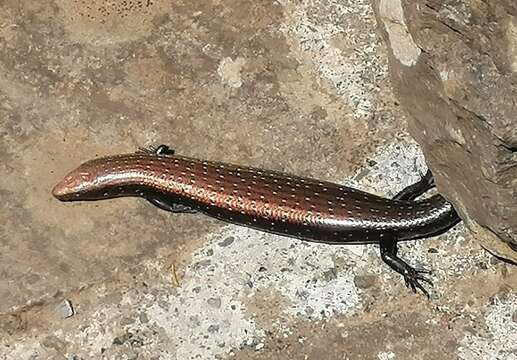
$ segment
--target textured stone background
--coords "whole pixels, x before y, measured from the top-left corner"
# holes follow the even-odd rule
[[[369,1],[281,2],[225,1],[203,2],[134,1],[5,1],[0,4],[0,223],[0,359],[203,359],[224,358],[247,359],[477,359],[517,359],[516,269],[486,254],[461,225],[438,239],[405,244],[401,251],[413,264],[423,264],[435,270],[432,302],[407,292],[400,278],[380,262],[375,245],[341,247],[310,244],[223,224],[199,215],[169,215],[138,199],[120,199],[92,203],[62,204],[50,197],[50,189],[69,169],[94,156],[129,151],[150,144],[167,143],[183,154],[258,166],[332,180],[389,196],[419,178],[425,167],[421,151],[405,132],[404,115],[393,96],[387,73],[387,53],[377,33],[374,15]],[[72,303],[76,315],[63,320],[59,305],[66,299]],[[172,264],[180,284],[172,280]]]

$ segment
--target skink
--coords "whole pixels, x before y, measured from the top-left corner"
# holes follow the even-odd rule
[[[53,195],[61,201],[93,200],[127,196],[136,196],[145,198],[158,207],[171,212],[191,212],[198,211],[225,221],[265,231],[306,240],[334,244],[379,243],[383,261],[404,277],[407,286],[415,292],[418,288],[429,298],[429,294],[421,282],[432,284],[427,275],[431,272],[424,269],[414,269],[397,255],[397,242],[432,236],[445,232],[459,221],[459,217],[451,204],[438,194],[422,200],[413,200],[434,186],[431,173],[426,174],[421,181],[406,188],[393,199],[388,199],[338,184],[261,169],[203,160],[175,155],[173,150],[163,144],[153,149],[143,150],[136,153],[99,158],[86,162],[68,174],[53,190]]]

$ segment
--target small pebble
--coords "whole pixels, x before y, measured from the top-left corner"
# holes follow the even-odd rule
[[[135,320],[132,318],[125,317],[121,319],[119,323],[121,326],[125,326],[128,325],[133,324]]]
[[[189,321],[192,326],[194,327],[198,327],[200,324],[201,323],[198,316],[197,315],[193,315],[189,317]]]
[[[199,270],[207,267],[212,264],[210,259],[204,259],[206,260],[202,260],[194,264],[192,267],[193,270]]]
[[[227,238],[220,242],[218,245],[222,247],[225,247],[233,243],[234,241],[234,237],[231,237],[231,236]]]
[[[220,327],[218,326],[220,325],[218,325],[213,324],[209,326],[207,330],[210,333],[214,333],[218,332]]]
[[[62,319],[64,319],[73,316],[75,313],[74,309],[71,302],[70,301],[65,299],[61,303],[56,306],[56,314]]]
[[[146,313],[140,313],[139,318],[140,323],[142,323],[143,324],[148,322],[149,321],[148,317]]]
[[[207,301],[208,304],[213,307],[218,309],[219,308],[221,307],[221,299],[219,298],[209,298]]]
[[[376,280],[377,279],[373,276],[369,275],[359,275],[354,277],[354,283],[358,288],[362,289],[366,289],[371,287],[375,284]]]

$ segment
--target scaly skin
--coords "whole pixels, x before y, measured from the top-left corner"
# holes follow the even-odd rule
[[[261,169],[196,159],[174,155],[173,151],[162,145],[152,151],[106,157],[86,162],[66,176],[53,190],[54,197],[64,201],[103,199],[124,196],[139,196],[147,199],[159,207],[172,212],[199,211],[222,220],[270,232],[305,240],[337,244],[344,243],[380,243],[382,259],[390,266],[404,276],[407,284],[414,290],[418,288],[427,293],[418,280],[429,281],[423,275],[425,270],[416,271],[396,256],[396,241],[409,240],[440,234],[460,221],[454,209],[440,194],[424,200],[411,200],[434,185],[430,173],[421,182],[409,187],[394,199],[387,199],[338,184]]]

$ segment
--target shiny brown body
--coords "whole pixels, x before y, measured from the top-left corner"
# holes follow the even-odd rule
[[[364,243],[379,242],[382,260],[404,277],[407,286],[416,292],[419,288],[426,296],[430,295],[420,282],[432,283],[425,275],[430,273],[424,269],[414,269],[397,255],[397,241],[438,235],[453,226],[460,220],[454,209],[440,194],[424,200],[413,200],[435,185],[430,171],[419,182],[407,187],[392,199],[387,199],[337,184],[260,169],[177,156],[164,144],[154,149],[132,154],[112,156],[88,161],[69,173],[53,190],[53,195],[62,201],[93,200],[124,196],[137,196],[145,198],[158,207],[171,212],[199,211],[222,220],[301,239],[329,243]]]
[[[68,175],[54,190],[54,195],[61,200],[90,200],[123,196],[139,196],[150,199],[157,198],[169,203],[181,204],[222,220],[280,234],[308,240],[330,243],[360,243],[379,242],[386,236],[394,237],[398,240],[406,240],[429,236],[442,232],[457,222],[457,216],[451,205],[440,194],[421,201],[387,199],[334,183],[299,177],[277,172],[216,162],[204,161],[186,157],[142,152],[133,154],[120,155],[93,160],[85,163]]]

